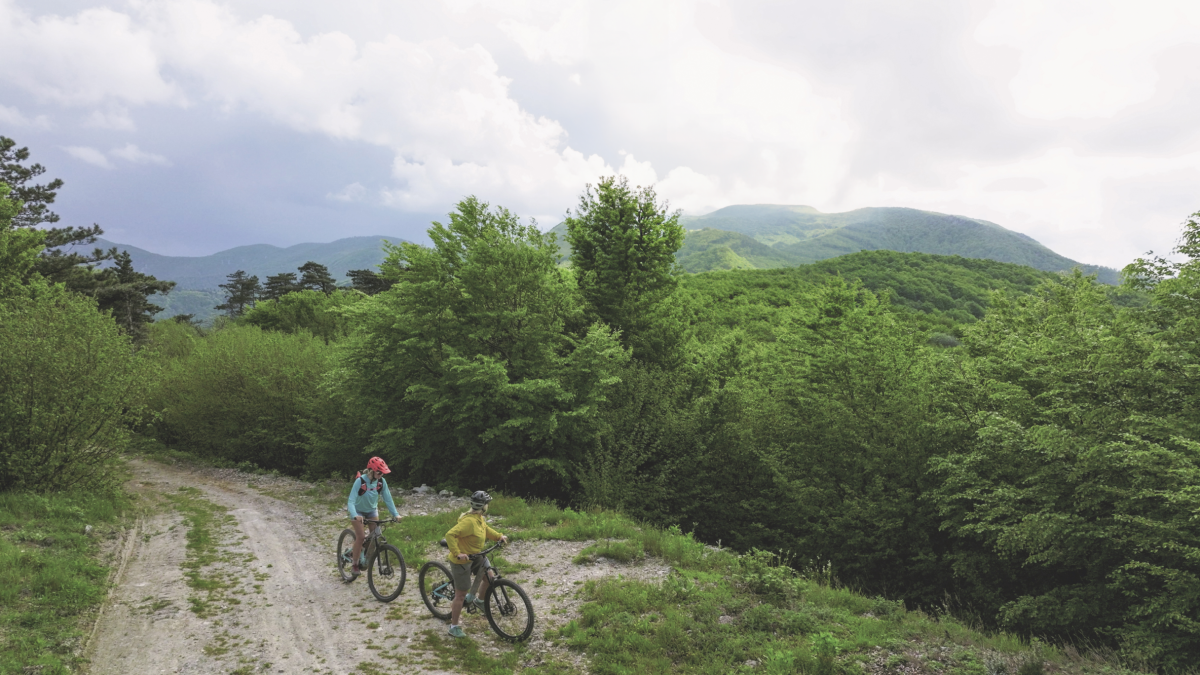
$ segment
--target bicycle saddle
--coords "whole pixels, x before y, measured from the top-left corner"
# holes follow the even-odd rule
[[[446,540],[444,538],[439,541],[439,545],[444,548],[448,548],[448,544]]]

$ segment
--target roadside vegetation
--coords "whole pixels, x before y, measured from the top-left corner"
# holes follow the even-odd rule
[[[68,673],[81,666],[80,653],[95,617],[95,609],[107,595],[109,570],[102,560],[103,547],[117,540],[127,499],[117,494],[77,494],[70,498],[13,491],[0,494],[0,673],[21,673],[40,666],[45,675]]]
[[[626,579],[621,574],[580,585],[574,593],[583,601],[579,616],[544,631],[550,644],[568,653],[586,654],[589,672],[605,675],[636,673],[709,673],[832,674],[866,672],[899,672],[1033,675],[1043,673],[1132,673],[1103,648],[1093,653],[1004,632],[984,632],[942,610],[929,612],[907,609],[903,601],[865,595],[839,583],[829,568],[798,565],[761,549],[742,554],[704,544],[677,528],[659,529],[608,511],[581,512],[516,498],[496,498],[491,513],[513,540],[597,541],[575,563],[587,566],[600,556],[633,565],[652,557],[671,564],[671,574],[656,583]],[[568,657],[529,654],[521,645],[490,654],[471,641],[454,641],[433,630],[425,635],[426,654],[437,662],[473,673],[577,673]],[[403,537],[421,542],[409,564],[422,560],[430,539],[440,536],[458,513],[450,512],[428,516],[408,516],[395,528]],[[390,672],[388,662],[365,664],[361,672]]]

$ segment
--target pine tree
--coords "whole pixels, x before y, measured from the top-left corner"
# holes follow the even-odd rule
[[[257,276],[250,276],[243,270],[239,270],[227,276],[228,282],[218,286],[226,291],[226,301],[215,308],[224,311],[232,318],[240,317],[247,309],[253,307],[255,300],[259,295],[261,290],[261,285]]]
[[[130,255],[127,250],[115,255],[115,267],[104,269],[94,275],[98,285],[89,293],[96,298],[101,311],[109,311],[123,331],[137,340],[144,338],[147,325],[153,321],[153,315],[162,311],[162,307],[149,303],[149,296],[158,293],[168,293],[176,284],[172,281],[159,281],[153,276],[140,273],[134,270]]]
[[[301,290],[302,286],[297,281],[297,274],[289,272],[275,275],[267,276],[260,299],[277,301],[286,294],[294,291]]]
[[[302,275],[299,284],[301,288],[321,291],[327,295],[333,293],[337,288],[335,280],[330,274],[326,266],[312,261],[308,261],[298,268]]]
[[[389,289],[394,283],[373,271],[368,269],[362,269],[360,270],[351,270],[347,272],[347,276],[351,279],[352,288],[361,292],[367,295],[375,295]]]
[[[33,271],[54,282],[64,282],[69,289],[86,293],[97,286],[90,273],[100,263],[115,259],[116,249],[105,251],[96,247],[90,255],[65,251],[67,247],[93,244],[103,231],[97,223],[89,227],[51,227],[43,230],[45,247]],[[53,204],[64,182],[59,178],[40,185],[31,182],[46,172],[41,164],[26,165],[30,154],[27,147],[17,148],[14,139],[0,136],[0,182],[8,184],[12,189],[9,198],[22,202],[22,207],[12,222],[15,227],[34,228],[44,224],[52,225],[60,220],[60,216],[49,210],[48,205]],[[90,274],[79,274],[81,269]]]

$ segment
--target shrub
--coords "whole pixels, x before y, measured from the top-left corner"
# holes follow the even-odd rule
[[[121,335],[113,319],[98,312],[94,301],[45,284],[34,284],[29,295],[0,302],[0,414],[0,491],[11,489],[52,490],[107,485],[111,480],[111,461],[128,443],[128,428],[143,419],[147,362],[135,355],[128,338]]]
[[[168,361],[152,401],[162,416],[154,431],[161,442],[207,457],[249,462],[267,469],[275,469],[296,475],[306,467],[306,438],[304,429],[317,401],[318,387],[327,365],[327,349],[322,341],[304,333],[293,335],[263,331],[255,327],[230,326],[197,340],[186,356]]]

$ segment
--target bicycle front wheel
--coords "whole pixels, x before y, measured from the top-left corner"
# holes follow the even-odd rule
[[[437,618],[443,620],[449,620],[451,616],[451,607],[455,594],[453,579],[449,570],[444,564],[436,561],[429,561],[421,569],[419,575],[419,586],[422,599],[432,614]]]
[[[367,579],[370,590],[377,599],[384,602],[390,602],[400,595],[403,589],[406,578],[406,571],[404,559],[399,550],[394,546],[388,544],[377,547],[368,565],[367,572]]]
[[[339,536],[337,542],[336,547],[337,561],[336,565],[339,573],[344,582],[348,582],[352,581],[356,578],[352,571],[353,562],[352,557],[355,535],[354,531],[350,529],[344,529]]]
[[[531,602],[524,590],[508,579],[502,579],[495,582],[489,587],[485,603],[485,612],[492,628],[501,638],[511,641],[523,641],[531,636],[534,625],[534,614]]]

